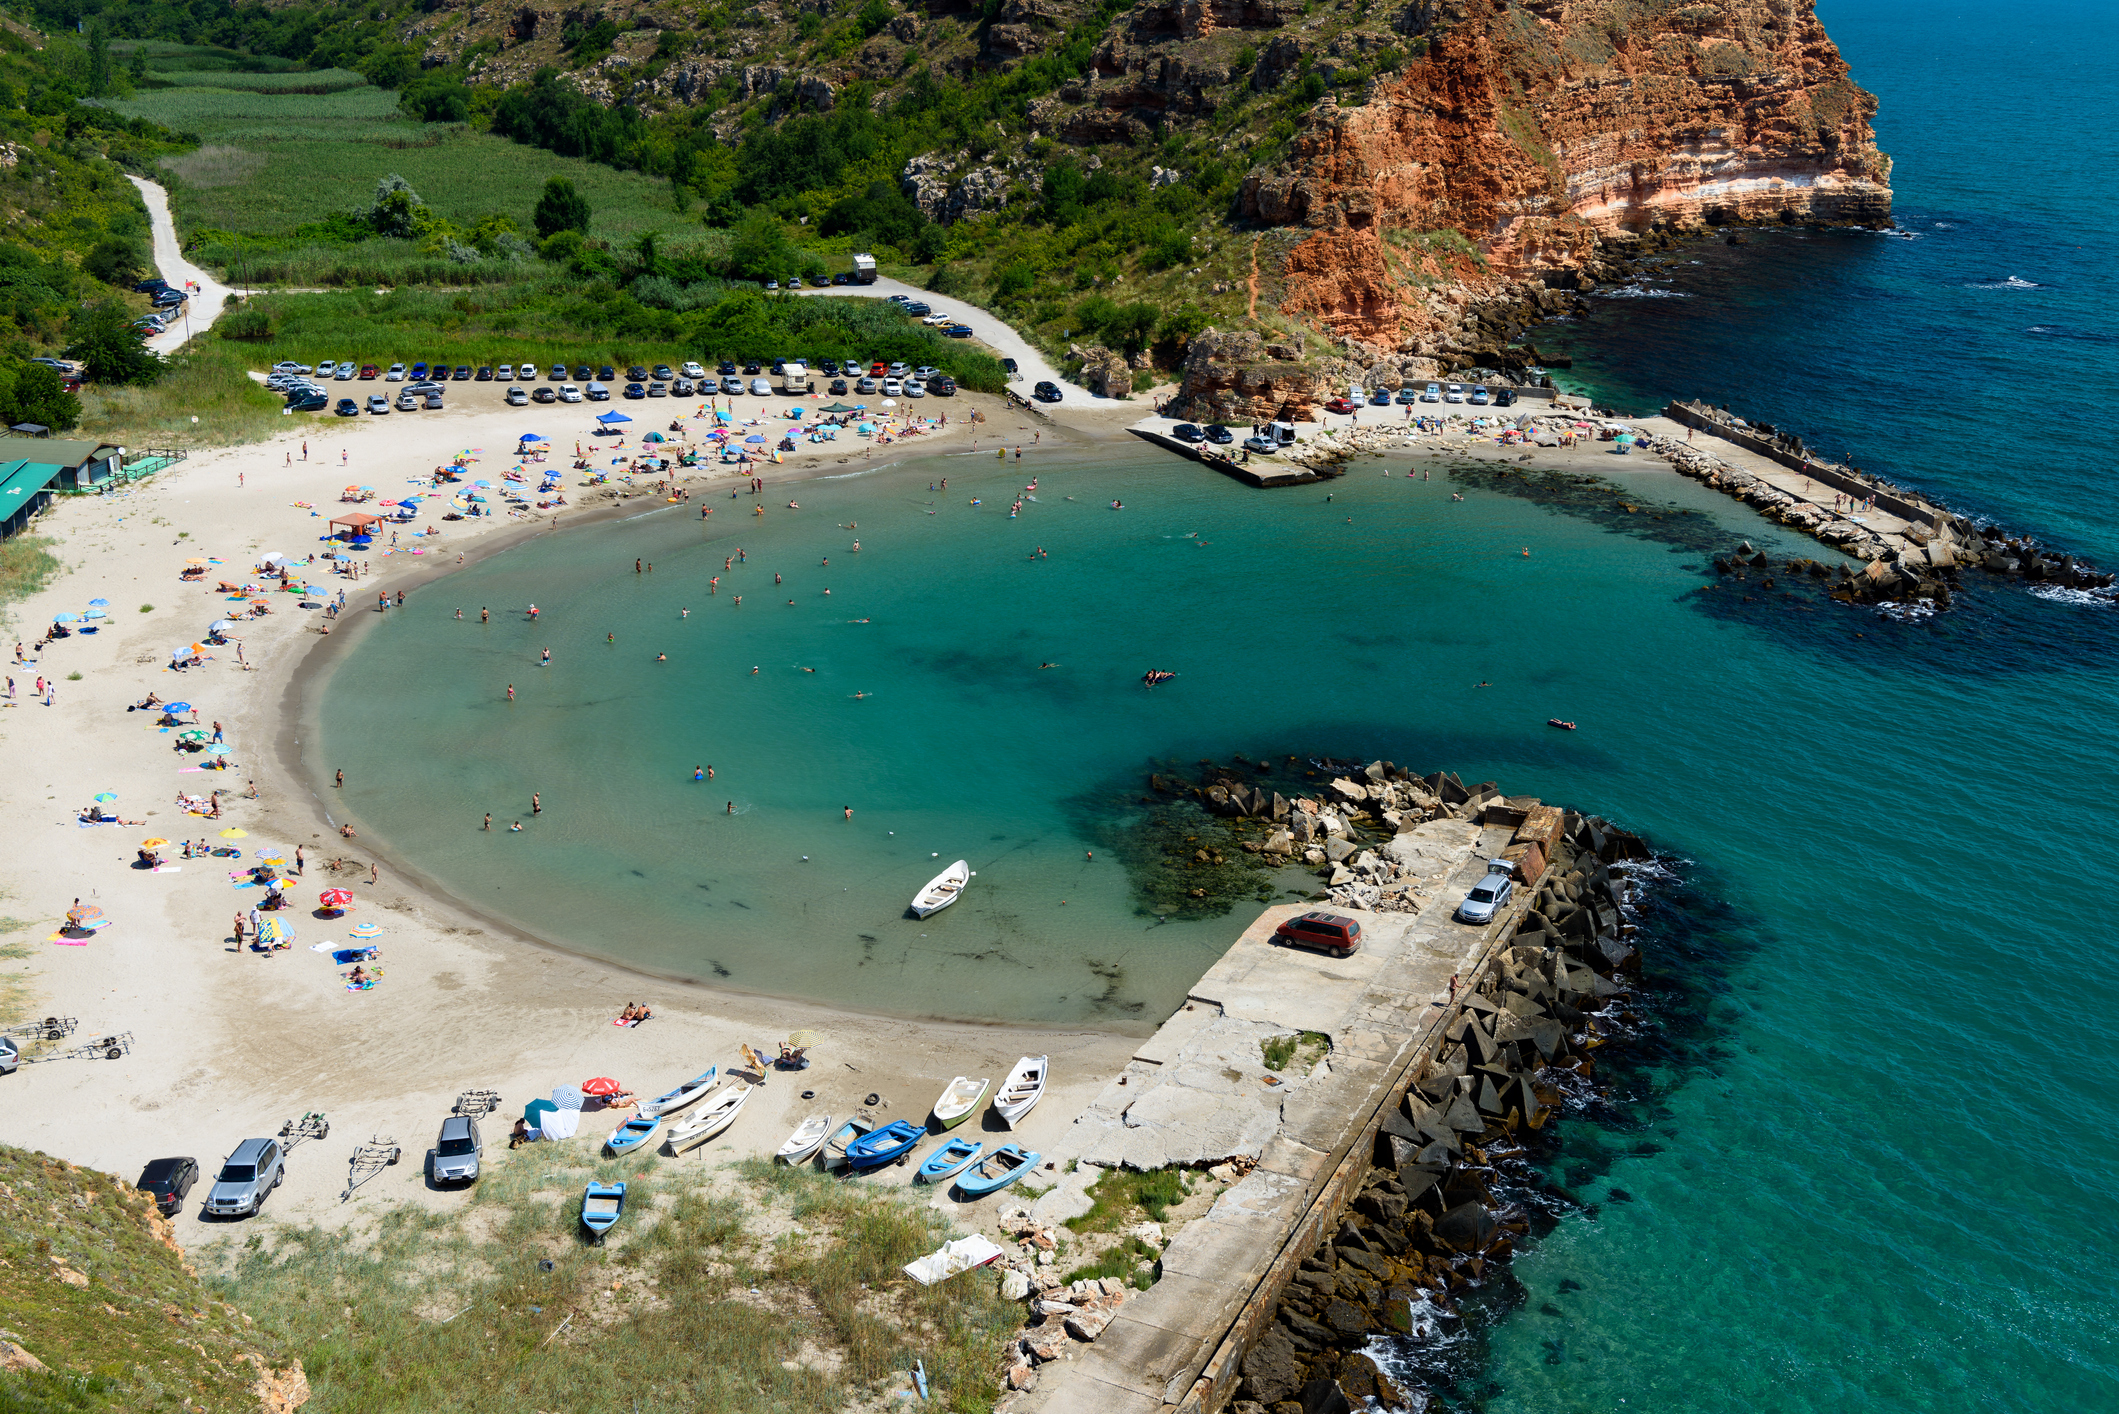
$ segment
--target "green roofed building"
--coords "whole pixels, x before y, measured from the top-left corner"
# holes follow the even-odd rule
[[[93,441],[14,435],[0,437],[0,464],[21,458],[40,463],[49,463],[60,467],[58,489],[68,491],[88,488],[118,474],[125,448]]]
[[[23,460],[0,461],[0,538],[11,537],[23,529],[35,514],[52,501],[52,485],[66,469],[58,464]]]

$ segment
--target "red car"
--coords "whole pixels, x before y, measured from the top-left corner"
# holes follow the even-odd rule
[[[371,380],[380,376],[381,371],[378,365],[372,364],[363,364],[359,370],[358,378],[364,380]]]
[[[1350,956],[1361,947],[1361,924],[1355,919],[1318,911],[1309,911],[1286,920],[1275,929],[1275,938],[1291,946],[1306,947],[1338,956]]]
[[[1325,404],[1325,411],[1337,414],[1348,414],[1358,411],[1359,405],[1344,397],[1337,397]]]

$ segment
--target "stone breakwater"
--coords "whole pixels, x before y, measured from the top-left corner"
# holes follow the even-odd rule
[[[1382,1111],[1359,1179],[1328,1237],[1303,1256],[1277,1292],[1259,1298],[1271,1304],[1271,1323],[1254,1326],[1229,1408],[1237,1414],[1314,1414],[1353,1407],[1421,1408],[1424,1395],[1397,1387],[1365,1349],[1380,1335],[1437,1341],[1462,1322],[1457,1303],[1471,1290],[1494,1280],[1532,1226],[1526,1210],[1503,1194],[1504,1178],[1566,1101],[1596,1085],[1596,1052],[1614,1031],[1640,967],[1626,906],[1634,890],[1625,861],[1649,856],[1641,841],[1602,822],[1568,812],[1542,877],[1519,864],[1538,890],[1505,946],[1464,991],[1432,1054],[1420,1064],[1413,1082]]]

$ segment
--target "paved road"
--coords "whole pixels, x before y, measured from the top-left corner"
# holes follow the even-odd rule
[[[895,280],[879,277],[872,285],[828,286],[801,291],[806,295],[862,296],[879,299],[898,293],[930,304],[937,313],[949,314],[975,329],[975,339],[993,350],[997,356],[1016,359],[1020,374],[1014,390],[1027,398],[1037,381],[1051,381],[1066,393],[1062,406],[1070,404],[1101,404],[1107,402],[1068,382],[1062,373],[1047,362],[1043,355],[1014,329],[989,312],[965,302],[920,289]]]
[[[146,341],[148,348],[167,356],[181,347],[188,339],[204,333],[222,311],[229,289],[183,258],[171,218],[166,191],[159,184],[134,176],[127,176],[140,192],[150,215],[154,261],[161,278],[180,289],[196,284],[187,315],[179,318],[167,331]]]

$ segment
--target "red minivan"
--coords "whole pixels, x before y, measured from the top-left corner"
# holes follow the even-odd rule
[[[1318,911],[1312,911],[1297,915],[1281,923],[1275,930],[1274,937],[1291,946],[1305,947],[1340,956],[1348,956],[1358,951],[1361,945],[1361,924],[1355,919]]]

